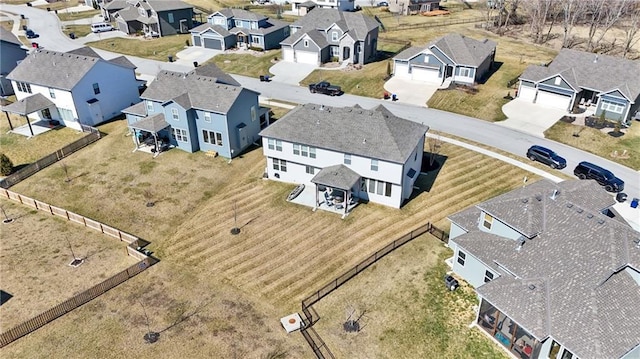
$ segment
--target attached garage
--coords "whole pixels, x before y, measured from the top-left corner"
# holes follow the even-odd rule
[[[568,110],[572,98],[570,95],[566,95],[550,92],[543,90],[539,89],[537,94],[536,103],[544,106],[566,110]]]
[[[194,35],[196,34],[192,35],[192,40],[193,46],[201,47],[201,39],[199,35]]]
[[[532,103],[535,98],[536,93],[536,89],[535,87],[523,86],[521,85],[518,91],[517,97],[521,99]]]
[[[395,76],[399,78],[411,78],[411,74],[408,72],[409,66],[407,62],[394,61],[394,76]]]
[[[223,50],[222,42],[223,41],[219,39],[207,38],[203,38],[203,44],[205,48],[221,50]]]
[[[427,82],[436,83],[440,81],[439,76],[438,78],[439,73],[438,69],[422,67],[412,66],[412,80]]]
[[[296,51],[295,56],[295,62],[301,63],[312,64],[316,65],[319,64],[318,56],[319,58],[319,56],[317,52],[300,51]]]
[[[282,57],[284,61],[293,62],[294,62],[294,51],[292,47],[287,46],[283,46],[282,49]]]

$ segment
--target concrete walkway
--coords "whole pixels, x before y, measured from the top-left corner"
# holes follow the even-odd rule
[[[404,79],[393,76],[393,77],[384,84],[384,89],[391,94],[396,94],[398,99],[397,103],[405,103],[424,107],[428,107],[426,104],[432,95],[437,91],[439,87],[438,85]],[[380,97],[384,96],[381,92]]]

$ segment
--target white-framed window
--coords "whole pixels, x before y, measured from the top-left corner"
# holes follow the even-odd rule
[[[371,159],[371,163],[370,168],[372,171],[378,171],[379,164],[377,159]]]
[[[172,108],[171,111],[172,115],[172,119],[178,121],[179,119],[179,114],[178,109],[174,108]]]
[[[484,283],[490,282],[494,278],[493,273],[489,272],[491,271],[486,270],[485,272]]]
[[[240,20],[235,20],[234,23],[236,27],[241,27],[242,25],[242,21]]]
[[[212,144],[214,145],[223,146],[222,134],[221,133],[207,130],[202,130],[203,136],[203,141],[206,143]]]
[[[204,122],[211,123],[211,113],[209,112],[205,112],[204,115]]]
[[[351,163],[351,155],[349,154],[344,154],[344,164],[346,165],[350,165]]]
[[[333,42],[334,40],[334,42],[338,41],[338,33],[339,32],[333,31],[331,37]]]
[[[187,130],[183,129],[175,128],[172,127],[172,135],[175,140],[181,142],[188,142],[188,134]]]
[[[72,110],[63,108],[58,108],[58,111],[63,121],[67,122],[71,121],[75,121],[74,115]]]
[[[49,90],[50,98],[54,99],[56,98],[55,94],[55,90],[53,88],[49,88]]]
[[[366,181],[363,181],[362,186],[361,185],[363,191],[367,191],[372,194],[383,195],[387,197],[391,197],[392,189],[392,184],[388,182],[372,179],[366,179]]]
[[[339,56],[340,54],[340,50],[338,46],[332,46],[331,49],[331,55],[334,56]]]
[[[309,157],[309,146],[303,145],[301,147],[301,156],[305,157]]]
[[[459,76],[464,77],[470,77],[471,73],[471,69],[467,68],[460,68],[459,72]]]
[[[279,151],[282,151],[282,144],[281,140],[277,140],[270,138],[269,138],[267,142],[268,142],[268,149]]]
[[[458,255],[457,262],[462,266],[464,266],[466,261],[466,254],[464,252],[460,251],[458,251]]]
[[[309,47],[309,40],[305,39],[303,42],[303,46],[305,47]]]
[[[311,175],[315,174],[315,168],[312,166],[305,166],[306,172],[307,174],[311,174]]]
[[[250,112],[252,122],[257,120],[257,110],[255,105],[251,107]]]
[[[251,29],[258,29],[258,23],[254,21],[252,22],[251,23]]]
[[[19,91],[27,93],[32,93],[32,91],[29,83],[20,82],[16,82],[16,84],[18,88]]]
[[[93,87],[94,94],[100,94],[100,90],[99,85],[98,83],[93,83],[92,87]]]
[[[492,226],[493,218],[492,216],[486,213],[485,213],[483,217],[483,225],[485,228],[490,230]]]
[[[168,18],[168,22],[170,23],[174,23],[174,15],[173,13],[169,13],[167,14]]]
[[[314,147],[309,147],[309,157],[312,158],[316,158],[316,148]]]
[[[601,103],[601,108],[606,111],[616,113],[623,113],[625,106],[622,104],[616,103],[602,98]]]
[[[293,144],[293,154],[296,155],[300,155],[300,145],[298,144]]]
[[[273,161],[273,169],[276,170],[284,172],[287,172],[287,164],[286,160],[283,160],[274,158]]]
[[[261,43],[260,38],[261,37],[253,36],[251,38],[251,42],[255,44],[259,44]]]
[[[147,99],[146,103],[147,113],[150,113],[154,112],[154,106],[152,101],[148,101]]]
[[[562,81],[562,78],[559,76],[557,76],[554,80],[554,84],[557,85],[561,85]]]

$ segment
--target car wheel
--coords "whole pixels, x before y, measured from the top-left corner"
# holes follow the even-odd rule
[[[606,185],[605,188],[606,191],[609,192],[613,192],[613,187],[610,185]]]
[[[313,89],[312,88],[311,93],[315,93],[314,94],[317,92],[315,91],[317,90]]]
[[[551,163],[550,166],[552,169],[556,169],[557,167],[558,166],[554,163]]]
[[[531,161],[535,161],[536,160],[534,156],[529,156],[529,158]]]
[[[584,180],[586,179],[586,175],[584,174],[578,174],[578,176],[577,176],[580,180]]]

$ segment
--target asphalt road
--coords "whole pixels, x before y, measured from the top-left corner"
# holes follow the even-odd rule
[[[331,97],[318,94],[311,94],[306,88],[274,82],[261,82],[257,79],[233,75],[243,86],[260,92],[264,97],[298,103],[316,103],[331,106],[351,106],[358,104],[366,109],[382,104],[399,117],[426,124],[432,129],[455,135],[476,142],[488,145],[524,157],[527,149],[535,143],[552,149],[567,159],[568,166],[562,172],[572,175],[573,169],[579,161],[589,161],[606,168],[625,181],[625,191],[630,198],[640,197],[640,172],[578,149],[522,132],[477,119],[447,112],[404,104],[400,105],[389,101],[345,94],[339,97]],[[29,20],[29,27],[41,35],[38,41],[41,46],[58,51],[67,51],[83,46],[65,36],[60,29],[58,18],[54,15],[42,10],[22,5],[3,5],[0,10],[17,14],[24,14]],[[155,76],[162,68],[177,71],[187,71],[193,67],[183,65],[127,56],[138,67],[136,71],[147,76]],[[121,55],[104,51],[97,51],[102,56],[108,59]]]

